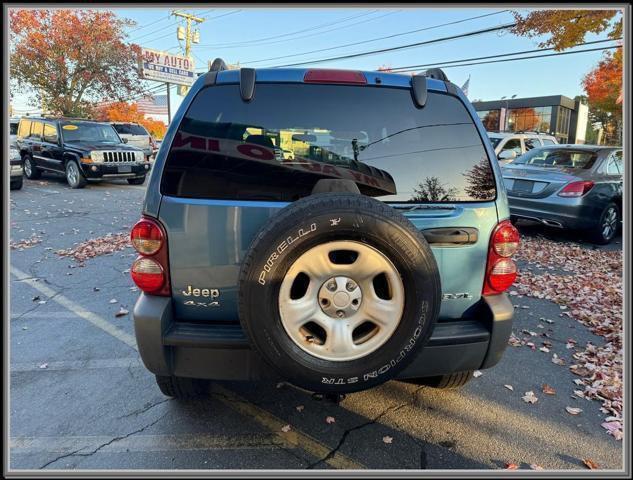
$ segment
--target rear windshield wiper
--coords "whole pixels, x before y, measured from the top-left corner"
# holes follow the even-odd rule
[[[397,205],[390,205],[395,209],[404,210],[408,211],[423,210],[454,210],[457,208],[452,205],[427,205],[423,204],[409,205],[395,204]]]

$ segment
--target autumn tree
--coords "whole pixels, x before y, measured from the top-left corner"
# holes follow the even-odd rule
[[[546,48],[550,47],[557,51],[561,51],[584,42],[588,33],[598,34],[606,32],[608,37],[614,40],[621,39],[623,31],[623,11],[614,9],[588,10],[536,10],[524,15],[517,11],[512,11],[516,24],[511,30],[515,34],[531,38],[541,36],[546,38],[539,43],[539,47]],[[582,85],[587,95],[590,114],[602,117],[604,130],[613,132],[615,138],[621,139],[622,119],[622,49],[617,49],[613,54],[606,51],[598,66],[584,77]]]
[[[516,24],[510,31],[514,34],[531,38],[546,35],[545,39],[539,43],[539,47],[544,48],[552,47],[557,51],[561,51],[583,42],[588,33],[598,34],[608,31],[609,38],[616,39],[622,37],[622,10],[564,10],[535,10],[525,15],[517,11],[512,11]]]
[[[113,12],[106,11],[69,9],[54,10],[32,9],[12,9],[9,14],[10,24],[10,73],[12,85],[16,91],[33,93],[29,100],[33,106],[44,105],[48,112],[70,116],[84,116],[89,114],[91,102],[106,99],[122,100],[143,91],[138,74],[137,60],[140,50],[138,46],[126,43],[125,28],[134,24],[130,21],[118,18]]]
[[[161,121],[150,118],[145,118],[144,114],[140,112],[137,103],[117,102],[96,107],[93,114],[94,118],[100,121],[123,122],[137,123],[143,125],[154,138],[163,139],[167,126]]]
[[[604,59],[599,62],[597,66],[584,77],[582,84],[587,96],[589,106],[594,112],[594,116],[601,116],[600,122],[607,133],[606,143],[621,143],[622,119],[622,103],[618,98],[621,94],[623,72],[622,59],[622,52],[620,48],[613,54],[607,54]]]

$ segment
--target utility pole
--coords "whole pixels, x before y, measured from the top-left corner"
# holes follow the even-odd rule
[[[189,58],[191,50],[191,43],[199,43],[199,31],[192,32],[192,22],[201,23],[206,20],[181,11],[173,11],[171,15],[184,18],[186,22],[185,41],[185,56]],[[183,96],[189,91],[189,87],[181,84],[178,89],[178,93]],[[181,40],[180,35],[178,35],[178,39]]]

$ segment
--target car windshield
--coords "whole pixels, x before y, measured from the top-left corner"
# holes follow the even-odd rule
[[[498,144],[499,144],[502,139],[501,137],[489,137],[491,142],[493,146],[493,148],[496,148]]]
[[[141,125],[126,123],[120,124],[113,124],[114,128],[119,134],[136,135],[144,135],[144,136],[148,135],[147,131]]]
[[[597,157],[596,152],[565,149],[536,148],[522,155],[514,160],[513,165],[525,165],[543,167],[558,168],[562,167],[566,168],[583,169],[591,168]]]
[[[62,132],[64,141],[69,142],[113,143],[122,143],[116,132],[110,124],[91,122],[62,122]]]

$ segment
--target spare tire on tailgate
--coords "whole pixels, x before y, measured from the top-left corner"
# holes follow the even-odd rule
[[[286,379],[296,385],[313,391],[343,393],[367,389],[389,380],[410,363],[429,338],[438,315],[441,290],[438,270],[433,253],[421,232],[406,218],[384,203],[368,197],[349,193],[321,193],[304,198],[289,205],[272,218],[254,238],[240,271],[239,313],[241,324],[252,346]]]

